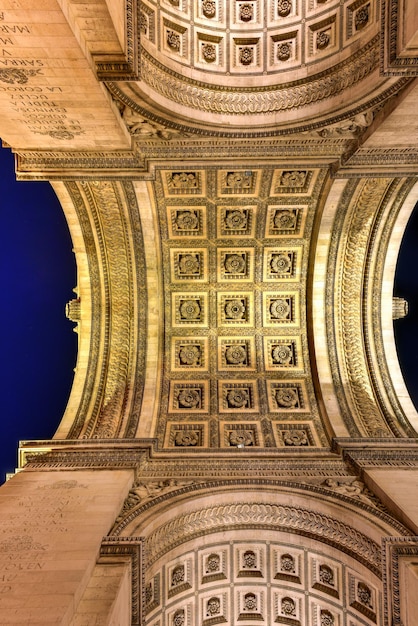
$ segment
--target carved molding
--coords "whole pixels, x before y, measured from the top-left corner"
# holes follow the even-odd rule
[[[68,183],[67,187],[75,204],[83,231],[91,270],[92,302],[92,323],[89,366],[79,410],[70,434],[71,438],[78,436],[99,438],[123,435],[134,436],[139,415],[143,388],[146,324],[145,266],[141,227],[136,199],[132,184],[127,182],[122,186],[115,183],[102,181],[93,183]],[[131,380],[136,380],[134,395],[129,404],[127,390]],[[139,337],[136,330],[134,311],[141,319]]]
[[[418,537],[384,537],[382,544],[382,557],[384,592],[384,626],[402,626],[413,623],[404,621],[406,616],[406,609],[412,593],[416,590],[416,586],[408,589],[405,577],[405,568],[412,564],[415,568],[418,555]]]
[[[416,438],[378,438],[374,439],[370,438],[336,438],[333,443],[333,449],[341,455],[350,464],[356,467],[356,471],[369,468],[393,468],[398,467],[406,470],[409,468],[414,471],[418,466],[418,446]]]
[[[125,28],[124,26],[125,40],[125,49],[123,55],[115,55],[112,59],[112,55],[96,53],[92,53],[93,60],[95,61],[97,77],[102,81],[136,81],[140,79],[140,45],[139,22],[139,10],[140,0],[124,0]]]
[[[357,54],[320,75],[315,75],[303,84],[293,85],[289,83],[279,87],[275,85],[271,87],[244,89],[230,88],[226,91],[222,88],[194,81],[166,68],[144,51],[142,55],[143,79],[155,92],[183,106],[215,114],[238,115],[273,114],[279,111],[283,111],[321,101],[339,94],[343,90],[356,84],[371,74],[378,64],[378,38],[374,38]]]
[[[143,622],[144,590],[144,574],[143,549],[143,538],[139,537],[120,537],[108,536],[103,538],[100,550],[100,554],[98,562],[109,562],[116,561],[122,557],[128,556],[131,561],[131,626],[142,626]]]
[[[337,235],[332,242],[330,254],[330,263],[336,263],[330,274],[335,277],[328,286],[329,293],[341,295],[334,301],[334,295],[330,296],[327,314],[330,344],[336,350],[338,367],[332,368],[334,383],[343,402],[347,403],[345,411],[348,426],[354,436],[353,419],[357,427],[367,436],[379,437],[392,435],[376,399],[370,378],[364,349],[362,321],[365,294],[363,292],[363,274],[374,217],[391,183],[391,179],[380,179],[376,178],[363,181],[356,186],[347,187],[336,222]]]
[[[235,504],[207,507],[177,517],[159,527],[146,538],[147,562],[148,566],[176,546],[190,539],[220,531],[225,525],[229,528],[265,528],[299,534],[323,541],[349,554],[370,568],[376,575],[380,576],[381,560],[380,547],[368,537],[351,526],[321,513],[295,506],[276,505],[253,501],[249,503]]]
[[[418,76],[418,58],[415,45],[408,51],[408,45],[410,42],[404,40],[404,20],[413,20],[414,2],[408,2],[405,0],[382,0],[381,5],[381,72],[387,76],[407,76],[414,77]],[[408,11],[408,7],[411,12],[409,15]]]

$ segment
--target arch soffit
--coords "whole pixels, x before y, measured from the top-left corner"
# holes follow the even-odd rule
[[[352,556],[380,575],[380,546],[382,537],[394,535],[410,535],[408,529],[388,515],[380,502],[375,499],[370,500],[363,490],[363,496],[344,493],[329,480],[329,486],[272,481],[244,481],[214,483],[185,483],[180,487],[150,499],[119,517],[111,533],[123,536],[143,536],[146,542],[149,564],[175,547],[192,539],[227,530],[257,528],[300,535],[326,543]],[[359,485],[351,481],[350,486],[354,492]],[[349,513],[350,524],[346,522]]]

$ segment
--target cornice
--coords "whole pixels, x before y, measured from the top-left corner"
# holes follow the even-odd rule
[[[418,466],[418,438],[402,438],[402,439],[390,437],[391,438],[354,438],[350,439],[346,438],[338,438],[333,441],[332,449],[338,454],[340,454],[345,461],[361,470],[369,468],[398,468],[416,470]]]
[[[383,177],[390,176],[416,176],[418,165],[418,149],[414,148],[371,148],[361,147],[339,168],[336,175],[340,178],[353,178],[363,176]]]

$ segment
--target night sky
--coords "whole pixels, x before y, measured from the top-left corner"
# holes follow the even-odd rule
[[[45,182],[15,182],[14,159],[10,149],[0,149],[0,342],[2,358],[0,368],[0,485],[4,479],[5,472],[13,472],[17,464],[18,440],[51,438],[59,424],[67,403],[73,379],[77,348],[77,335],[73,331],[74,324],[65,318],[65,304],[76,295],[71,291],[76,284],[76,266],[70,236],[62,210],[51,186]],[[418,206],[409,221],[400,251],[395,282],[395,294],[405,298],[409,304],[409,316],[395,322],[395,334],[404,378],[414,403],[418,406]]]
[[[395,337],[401,368],[407,388],[416,408],[418,408],[418,203],[409,220],[402,242],[398,259],[395,277],[394,295],[406,299],[409,306],[409,311],[407,316],[394,322]]]
[[[51,186],[45,182],[15,182],[14,159],[10,149],[0,149],[0,342],[2,358],[0,368],[0,484],[4,481],[5,472],[14,471],[17,464],[18,440],[52,438],[66,407],[73,379],[77,348],[77,335],[73,331],[74,324],[65,317],[65,304],[76,295],[71,291],[76,285],[76,268],[70,235],[60,204]]]

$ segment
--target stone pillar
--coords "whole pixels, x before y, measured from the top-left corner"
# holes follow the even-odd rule
[[[2,625],[71,625],[81,599],[87,600],[85,593],[94,578],[99,579],[107,571],[111,577],[114,600],[112,611],[117,607],[121,594],[126,597],[128,563],[123,567],[103,570],[104,565],[96,569],[103,537],[108,534],[133,481],[133,469],[55,471],[23,470],[0,488],[0,620]]]
[[[380,499],[395,516],[414,532],[418,536],[418,467],[415,468],[369,468],[364,471],[364,478],[367,485]]]
[[[418,621],[418,467],[399,468],[369,468],[364,471],[365,482],[395,516],[411,529],[415,536],[409,540],[393,538],[384,542],[385,554],[387,587],[389,591],[388,601],[394,615],[393,625],[416,626]]]
[[[335,446],[358,470],[367,487],[378,497],[392,515],[404,524],[411,532],[410,536],[384,537],[382,542],[383,556],[383,574],[385,598],[385,626],[416,626],[418,622],[418,452],[418,445],[416,439],[391,439],[376,441],[370,440],[348,440],[340,439],[335,441]]]

